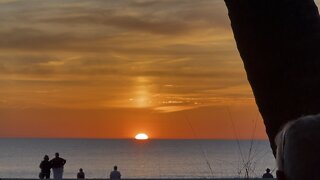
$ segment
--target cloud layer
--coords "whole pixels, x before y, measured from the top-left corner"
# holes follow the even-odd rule
[[[0,87],[0,107],[25,108],[53,107],[58,108],[98,108],[127,107],[144,107],[167,112],[223,103],[237,103],[252,102],[252,97],[232,36],[223,1],[199,0],[151,0],[69,1],[13,1],[1,1],[0,8],[0,45]]]

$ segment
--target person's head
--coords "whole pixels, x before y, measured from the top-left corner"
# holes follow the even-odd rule
[[[79,172],[83,172],[83,169],[81,168],[80,167]]]
[[[49,156],[47,155],[45,155],[44,158],[45,161],[48,161],[49,160]]]
[[[270,169],[268,167],[266,170],[267,173],[270,173]]]
[[[114,170],[117,170],[119,168],[116,166],[114,166]]]
[[[278,180],[300,180],[304,179],[311,180],[316,180],[320,179],[320,173],[318,172],[320,168],[320,115],[313,115],[311,116],[305,116],[297,119],[286,124],[282,130],[278,134],[275,140],[277,147],[276,159],[278,168],[277,175]]]
[[[55,157],[59,157],[59,153],[57,151],[55,154]]]

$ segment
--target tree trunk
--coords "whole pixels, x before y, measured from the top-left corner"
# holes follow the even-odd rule
[[[251,86],[260,112],[264,121],[271,146],[274,154],[276,149],[274,139],[277,133],[286,122],[293,120],[304,115],[315,114],[320,113],[320,19],[318,10],[313,0],[225,0],[228,9],[232,27],[236,41],[247,75],[248,80]]]

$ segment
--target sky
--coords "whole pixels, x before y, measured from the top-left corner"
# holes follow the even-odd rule
[[[131,138],[141,131],[156,139],[196,139],[200,138],[211,139],[266,139],[265,129],[253,97],[232,33],[224,2],[220,0],[128,0],[89,1],[75,0],[64,1],[60,0],[50,1],[30,0],[26,1],[0,0],[0,137],[38,137],[61,138]]]

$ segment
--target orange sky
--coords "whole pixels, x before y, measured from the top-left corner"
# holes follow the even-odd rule
[[[223,0],[147,0],[69,1],[27,1],[1,0],[0,5],[0,133],[0,137],[76,137],[99,138],[130,138],[139,132],[148,133],[151,138],[214,138],[218,139],[251,138],[266,139],[262,121],[257,109],[235,44]],[[195,133],[191,132],[194,127]]]

